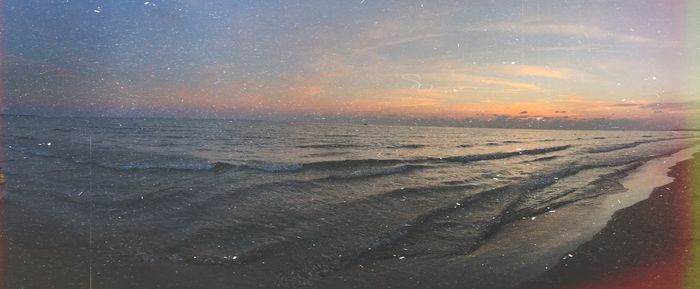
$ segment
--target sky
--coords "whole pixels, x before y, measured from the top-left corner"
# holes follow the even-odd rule
[[[686,42],[685,1],[652,0],[606,1],[599,0],[439,1],[387,1],[365,0],[339,1],[202,1],[198,0],[138,1],[4,0],[3,5],[3,112],[8,113],[46,115],[152,116],[269,118],[412,119],[463,121],[499,121],[505,124],[542,121],[617,126],[629,122],[651,127],[673,127],[681,124],[683,118],[697,110],[700,92],[688,87],[688,47],[698,44]]]

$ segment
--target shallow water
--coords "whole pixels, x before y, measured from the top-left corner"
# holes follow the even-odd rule
[[[228,288],[233,285],[262,288],[316,287],[409,287],[454,288],[473,283],[478,288],[497,288],[504,277],[482,273],[500,271],[499,266],[485,267],[474,256],[506,225],[623,190],[615,183],[644,162],[694,146],[699,140],[687,132],[552,131],[300,123],[296,124],[255,121],[164,119],[123,119],[8,117],[4,135],[6,152],[4,164],[7,176],[8,235],[16,244],[80,250],[89,245],[90,258],[73,259],[72,263],[111,262],[156,270],[175,269],[191,279],[208,278],[207,287]],[[119,278],[103,273],[105,289],[124,287]],[[505,263],[519,259],[523,253],[514,250]],[[427,272],[440,265],[439,279]],[[480,274],[494,278],[471,283]],[[120,276],[138,273],[121,268]],[[515,248],[519,239],[512,238]]]
[[[654,188],[663,186],[672,183],[673,179],[667,175],[672,166],[682,161],[692,159],[694,153],[698,152],[700,148],[696,147],[686,149],[682,150],[670,156],[651,160],[646,163],[636,171],[632,173],[628,176],[620,180],[621,184],[628,190],[623,194],[615,194],[607,196],[603,199],[603,206],[608,208],[609,214],[600,214],[610,216],[616,211],[630,206],[645,199],[649,198]]]

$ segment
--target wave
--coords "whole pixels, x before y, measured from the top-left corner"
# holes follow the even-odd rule
[[[593,148],[588,150],[589,153],[602,153],[615,151],[624,149],[631,148],[638,146],[645,142],[634,142],[632,143],[627,143],[623,144],[611,145]]]
[[[697,140],[700,136],[682,136],[680,137],[660,138],[656,139],[637,141],[629,143],[617,144],[610,145],[599,147],[590,148],[587,152],[594,153],[603,153],[608,152],[635,147],[644,144],[659,142],[675,140]],[[644,136],[645,138],[648,136]]]
[[[421,144],[398,144],[396,145],[392,145],[386,146],[386,148],[393,149],[415,149],[425,147],[425,145]]]
[[[556,156],[550,156],[538,158],[531,160],[525,162],[529,163],[534,162],[539,162],[551,160],[560,158],[562,156],[558,156],[554,155]]]
[[[345,137],[349,138],[353,137],[357,137],[360,135],[354,134],[326,134],[323,136],[328,137]]]
[[[384,176],[402,173],[410,171],[429,167],[430,166],[416,165],[398,165],[400,166],[382,167],[374,167],[362,170],[357,170],[351,173],[342,175],[334,175],[327,177],[330,179],[355,179],[373,177]]]
[[[124,171],[141,170],[154,170],[158,169],[167,170],[174,170],[197,171],[206,171],[211,170],[215,168],[215,164],[209,163],[181,163],[159,164],[133,163],[119,164],[99,163],[99,162],[95,164],[101,167],[120,170]]]
[[[292,172],[301,170],[304,168],[304,164],[300,163],[280,163],[276,164],[271,162],[270,164],[249,165],[244,165],[243,167],[249,168],[257,170],[261,170],[267,172]]]
[[[638,161],[615,168],[612,172],[599,175],[596,179],[582,186],[568,189],[557,194],[549,195],[548,198],[539,199],[535,205],[531,202],[521,202],[519,207],[514,211],[512,219],[517,219],[526,216],[532,216],[573,203],[586,199],[594,198],[608,193],[612,193],[625,190],[624,186],[617,181],[628,175],[629,172],[642,166],[645,163],[642,161]],[[591,171],[602,168],[590,168]],[[605,169],[611,169],[607,167],[601,167]]]
[[[315,153],[310,153],[305,156],[307,157],[326,157],[339,156],[352,154],[351,152],[345,151],[327,151],[329,152]]]
[[[445,200],[448,205],[436,208],[406,222],[383,234],[379,234],[374,238],[367,238],[362,245],[366,246],[342,248],[342,258],[330,260],[322,259],[312,267],[303,270],[311,270],[313,274],[341,269],[346,266],[364,263],[373,259],[388,257],[399,252],[404,256],[419,254],[423,251],[410,248],[410,252],[403,252],[403,248],[425,245],[427,240],[453,238],[445,241],[460,245],[458,247],[445,247],[446,250],[434,250],[429,254],[463,254],[475,251],[503,227],[502,226],[525,215],[540,212],[544,208],[536,208],[523,211],[517,209],[529,192],[550,186],[566,176],[572,176],[583,170],[614,165],[624,161],[612,161],[605,164],[589,165],[573,165],[564,170],[540,174],[526,181],[499,187],[462,198],[456,203]],[[290,247],[288,240],[281,239],[262,246],[258,249],[253,248],[249,250],[237,251],[236,260],[229,255],[207,252],[198,252],[184,253],[180,251],[172,258],[179,261],[207,264],[241,264],[259,260]],[[485,220],[475,223],[459,222],[468,215],[483,216],[482,212],[491,212]],[[575,198],[561,199],[552,203],[554,207],[576,201],[586,196],[578,194]],[[467,237],[443,233],[453,229],[461,234],[466,227],[476,233]],[[434,193],[416,189],[414,193]],[[589,192],[601,192],[592,188]],[[401,195],[405,195],[407,190],[402,190]]]
[[[72,132],[77,130],[73,128],[54,128],[51,130],[59,132]]]
[[[303,145],[298,145],[295,147],[302,148],[308,148],[327,149],[348,148],[350,148],[364,147],[363,145],[349,144],[305,144]]]
[[[163,138],[172,139],[185,139],[190,137],[191,136],[181,135],[166,135],[162,136]]]
[[[391,174],[397,173],[401,170],[424,168],[424,163],[433,162],[470,162],[501,159],[524,155],[536,155],[565,150],[571,147],[571,145],[559,146],[506,152],[437,158],[395,159],[358,159],[323,161],[304,163],[275,163],[253,162],[240,165],[223,162],[202,162],[163,164],[155,164],[133,163],[102,166],[114,169],[125,170],[163,169],[178,170],[207,171],[207,170],[220,171],[232,169],[249,169],[273,173],[294,172],[309,169],[321,169],[325,170],[344,169],[355,167],[363,167],[355,172],[344,176],[333,176],[337,178],[351,178]]]
[[[486,154],[459,156],[443,158],[440,158],[440,160],[448,161],[461,162],[470,162],[488,160],[502,159],[522,155],[533,155],[542,154],[559,151],[565,150],[571,147],[571,145],[562,145],[564,146],[559,146],[542,148],[523,150],[508,152],[501,152]]]
[[[331,169],[355,167],[362,166],[362,167],[383,166],[388,166],[400,164],[419,164],[439,162],[469,162],[500,159],[524,155],[536,155],[565,150],[571,147],[571,145],[558,146],[505,152],[459,156],[441,157],[434,157],[407,159],[354,159],[342,160],[322,161],[302,164],[304,169]]]
[[[324,161],[305,163],[303,164],[304,168],[313,169],[325,169],[323,170],[332,169],[345,168],[363,166],[361,167],[382,166],[387,166],[399,164],[404,164],[420,162],[421,159],[406,160],[398,159],[347,159],[345,160],[338,160]]]
[[[123,171],[164,170],[174,170],[200,172],[211,171],[221,171],[233,169],[246,169],[277,173],[278,172],[291,172],[303,169],[304,164],[298,163],[253,163],[238,165],[225,162],[211,162],[204,159],[194,158],[185,159],[161,155],[157,158],[149,162],[141,160],[135,161],[109,161],[100,156],[100,152],[95,153],[97,160],[93,160],[75,156],[62,151],[63,155],[52,153],[48,148],[44,149],[28,149],[9,146],[13,150],[41,157],[45,157],[66,160],[78,164],[91,164],[102,168]],[[144,158],[153,157],[153,154],[145,154]],[[133,156],[134,152],[126,152],[124,153]],[[174,158],[179,161],[173,161]]]
[[[50,149],[32,149],[18,148],[15,146],[10,145],[8,148],[12,149],[12,150],[32,155],[36,156],[45,157],[54,157],[54,155],[48,150]]]
[[[100,167],[122,171],[159,170],[177,170],[199,172],[213,171],[218,172],[234,169],[245,169],[276,173],[295,172],[308,169],[323,170],[350,169],[360,167],[356,172],[334,178],[354,178],[393,174],[411,169],[422,168],[418,165],[425,165],[429,163],[452,162],[468,162],[501,159],[523,155],[536,155],[568,149],[570,145],[514,151],[460,156],[442,157],[430,157],[407,159],[359,159],[337,160],[302,163],[284,163],[252,162],[240,164],[233,164],[225,162],[214,162],[204,159],[193,157],[184,158],[165,155],[157,155],[126,150],[122,152],[111,150],[95,149],[95,160],[85,158],[86,154],[79,149],[75,151],[60,150],[55,154],[47,148],[35,149],[25,149],[17,147],[11,147],[11,149],[38,156],[58,158],[82,164],[87,164],[91,163]],[[129,160],[120,160],[121,156],[128,156]]]
[[[603,153],[615,151],[630,148],[636,147],[643,144],[659,142],[672,140],[687,139],[691,139],[696,137],[676,137],[674,138],[663,138],[650,140],[638,141],[633,142],[629,143],[615,144],[598,147],[591,148],[587,151],[590,153]]]
[[[216,162],[212,164],[212,169],[215,171],[223,171],[233,169],[247,169],[268,172],[274,173],[285,172],[293,172],[301,170],[304,168],[304,164],[300,163],[250,163],[238,165],[225,162]]]
[[[529,192],[534,192],[551,186],[561,179],[573,176],[583,171],[598,168],[604,168],[609,165],[583,165],[570,167],[562,170],[533,177],[522,183],[507,185],[470,195],[446,206],[436,208],[417,217],[411,221],[403,224],[393,230],[366,242],[367,249],[345,264],[350,265],[364,262],[370,259],[380,259],[397,254],[405,256],[420,254],[420,250],[416,250],[415,246],[430,246],[422,253],[429,254],[467,254],[475,251],[506,224],[530,215],[540,213],[584,199],[598,196],[607,192],[602,187],[609,188],[609,178],[618,179],[624,177],[625,173],[636,168],[642,164],[639,160],[629,161],[627,166],[612,173],[602,176],[603,182],[599,179],[589,183],[590,187],[574,198],[551,203],[546,206],[534,208],[527,210],[516,210],[521,203],[527,198]],[[441,234],[441,230],[448,232],[460,232],[469,236],[460,235],[454,236],[455,240],[444,239],[452,233]],[[442,252],[434,245],[441,242],[446,242],[446,251]],[[408,251],[404,249],[414,247]],[[436,239],[431,241],[425,239]]]
[[[11,144],[16,143],[17,140],[22,141],[29,141],[31,145],[36,145],[34,144],[46,142],[46,140],[42,138],[35,137],[29,136],[10,134],[12,133],[5,135],[3,135],[7,137],[6,142],[7,144]]]
[[[37,144],[28,143],[20,144],[15,144],[8,146],[11,150],[39,157],[57,159],[83,165],[91,165],[103,168],[121,171],[156,170],[160,169],[165,170],[207,171],[215,168],[216,164],[200,158],[163,155],[154,153],[141,152],[118,148],[91,147],[85,144],[77,143],[63,143],[59,145],[40,142]]]

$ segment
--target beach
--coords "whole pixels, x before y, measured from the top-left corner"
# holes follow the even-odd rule
[[[697,196],[700,192],[691,190],[691,183],[700,165],[700,154],[695,154],[693,159],[676,164],[668,174],[675,179],[671,184],[655,188],[650,198],[615,213],[604,229],[595,235],[592,239],[566,255],[563,260],[552,269],[516,287],[521,289],[532,288],[594,288],[598,289],[613,288],[639,288],[660,289],[691,288],[684,287],[690,264],[693,227],[691,220],[698,217],[698,212],[692,209],[692,200],[698,200]]]

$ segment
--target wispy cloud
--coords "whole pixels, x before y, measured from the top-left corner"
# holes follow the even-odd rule
[[[613,40],[624,43],[641,43],[650,42],[653,40],[637,35],[630,35],[620,34],[595,26],[583,24],[569,24],[557,23],[535,22],[501,22],[483,25],[483,26],[463,29],[466,32],[500,32],[520,34],[541,35],[555,35],[567,37],[572,37],[599,40]]]
[[[573,73],[570,69],[558,68],[553,68],[545,66],[519,65],[506,65],[501,68],[501,70],[508,74],[519,76],[529,76],[550,78],[563,79],[570,79]]]
[[[476,86],[476,88],[485,88],[494,87],[499,88],[499,91],[505,93],[532,91],[538,91],[542,89],[538,86],[531,83],[513,81],[508,79],[491,77],[453,72],[447,73],[435,73],[423,76],[424,79],[438,81],[448,83],[453,86],[458,86],[466,83],[469,86]]]
[[[611,105],[611,106],[616,107],[637,107],[642,106],[642,105],[634,103],[616,103]]]
[[[682,111],[691,110],[700,108],[700,101],[682,101],[680,102],[663,102],[641,103],[619,103],[611,104],[612,107],[635,107],[641,109],[647,110],[651,110]]]
[[[688,102],[658,102],[640,105],[638,106],[643,109],[662,110],[669,110],[673,111],[682,110],[689,110],[696,109],[700,108],[700,102],[686,101]]]
[[[414,35],[408,36],[400,38],[387,39],[383,39],[376,42],[367,46],[356,49],[356,53],[362,53],[374,50],[385,48],[408,43],[434,38],[441,36],[441,34],[433,33],[428,33],[430,34]]]

